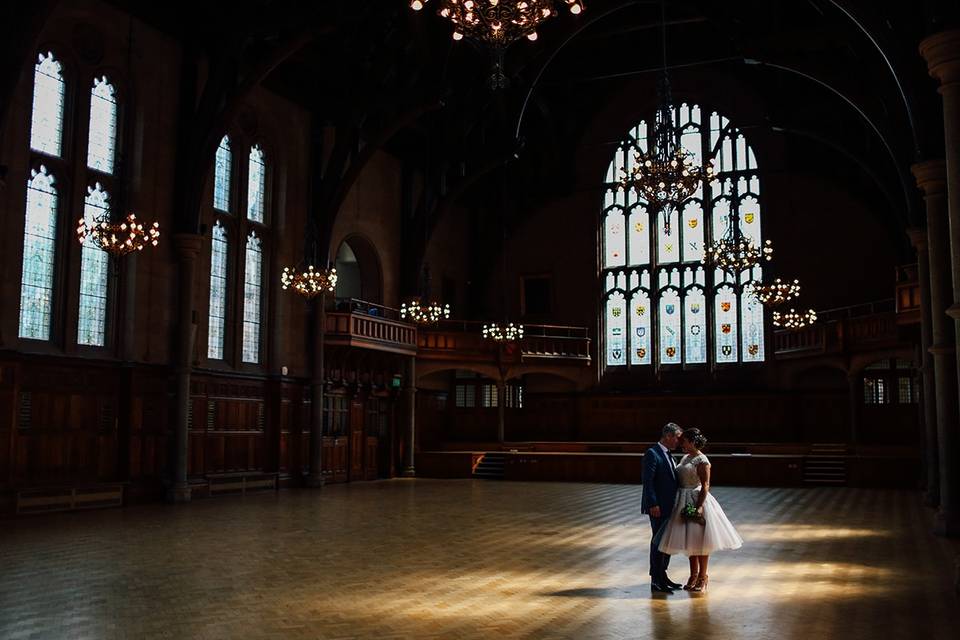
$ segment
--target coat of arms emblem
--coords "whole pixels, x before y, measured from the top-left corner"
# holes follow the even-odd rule
[[[758,354],[759,349],[759,345],[757,344],[750,344],[748,347],[748,351],[749,355],[754,356]]]
[[[731,308],[731,303],[729,302],[721,302],[720,306],[722,311],[725,312],[729,312]]]
[[[755,218],[755,214],[751,212],[749,212],[744,214],[744,220],[747,224],[751,224],[754,222]]]
[[[722,354],[725,356],[730,356],[732,352],[732,347],[729,345],[723,345],[721,349]]]
[[[675,357],[676,353],[676,348],[674,347],[667,347],[665,351],[667,356],[671,358]]]
[[[667,304],[666,306],[665,304],[665,310],[668,316],[674,314],[675,310],[675,305],[671,304]]]
[[[635,331],[636,331],[636,333],[637,337],[642,338],[646,335],[646,327],[637,327]]]
[[[695,229],[698,225],[698,219],[694,218],[692,218],[688,220],[688,225],[691,229]]]
[[[638,358],[643,360],[646,356],[647,351],[646,348],[636,348],[636,353]]]
[[[731,333],[732,327],[730,323],[722,323],[721,325],[721,329],[722,333],[727,334]]]

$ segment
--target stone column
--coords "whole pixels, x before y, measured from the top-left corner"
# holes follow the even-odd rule
[[[195,263],[202,243],[201,235],[183,233],[172,236],[178,260],[178,308],[176,374],[176,421],[174,431],[175,446],[173,483],[168,490],[168,500],[172,502],[190,502],[191,493],[187,480],[189,426],[190,384],[196,328],[195,312],[193,308]]]
[[[502,444],[505,440],[505,414],[506,386],[504,381],[501,378],[497,383],[498,415],[498,429],[497,433],[498,437],[498,442]]]
[[[939,486],[935,381],[933,369],[933,356],[930,350],[932,344],[932,314],[930,296],[930,277],[927,234],[925,229],[914,228],[907,231],[911,242],[917,253],[918,273],[921,314],[921,343],[919,369],[921,376],[921,415],[924,425],[924,464],[926,492],[925,501],[928,506],[937,507],[939,503]]]
[[[323,487],[324,481],[322,471],[324,391],[326,378],[325,371],[325,339],[326,327],[325,294],[321,293],[314,301],[314,323],[313,342],[314,352],[311,391],[310,470],[306,480],[307,487],[318,488]]]
[[[415,477],[415,458],[414,454],[416,421],[416,356],[410,356],[408,364],[408,374],[404,393],[407,412],[407,420],[404,447],[404,455],[402,477]]]
[[[960,502],[960,492],[956,488],[957,461],[951,462],[951,446],[957,442],[957,435],[960,430],[960,404],[958,400],[958,386],[954,327],[946,314],[952,300],[951,256],[947,202],[945,165],[943,161],[927,161],[913,166],[912,171],[925,198],[927,222],[927,248],[929,268],[929,289],[931,313],[931,346],[929,350],[933,357],[934,388],[935,387],[939,485],[939,508],[935,530],[940,533],[955,532]]]

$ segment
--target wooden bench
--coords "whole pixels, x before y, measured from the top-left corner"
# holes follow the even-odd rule
[[[63,487],[41,487],[18,490],[16,498],[16,514],[42,513],[114,507],[120,507],[123,503],[123,484],[104,484],[102,485],[87,485]]]
[[[237,472],[211,475],[207,475],[209,495],[213,495],[229,493],[237,493],[244,494],[248,492],[272,490],[277,490],[277,473],[251,472]]]

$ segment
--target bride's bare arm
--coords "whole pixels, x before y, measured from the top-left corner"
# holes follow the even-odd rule
[[[701,489],[699,493],[697,509],[702,508],[710,489],[710,483],[711,465],[708,463],[702,463],[697,466],[697,471],[701,484]]]

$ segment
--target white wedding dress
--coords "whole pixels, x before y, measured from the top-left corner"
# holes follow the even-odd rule
[[[703,506],[703,513],[705,524],[684,521],[681,516],[681,511],[686,504],[697,504],[700,492],[700,481],[697,471],[698,464],[709,464],[707,457],[701,453],[695,456],[685,455],[676,468],[678,488],[675,504],[670,518],[662,535],[659,550],[666,554],[709,555],[715,551],[741,548],[743,540],[726,516],[718,501],[709,492]]]

